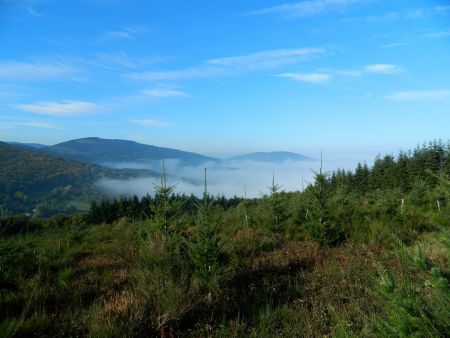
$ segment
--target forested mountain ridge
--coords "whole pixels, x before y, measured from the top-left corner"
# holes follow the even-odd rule
[[[74,212],[74,206],[70,204],[81,200],[86,202],[97,197],[99,193],[94,187],[94,183],[101,178],[124,178],[144,176],[157,176],[158,174],[149,170],[113,170],[64,158],[49,155],[0,142],[0,161],[1,165],[0,176],[0,210],[4,213],[28,212],[39,206],[51,206],[55,211],[60,208],[59,212],[63,212],[67,208]]]
[[[114,139],[103,139],[94,137],[72,140],[58,144],[42,149],[44,152],[61,156],[84,162],[98,164],[127,162],[144,163],[152,161],[159,162],[163,160],[178,160],[184,164],[195,165],[206,162],[217,161],[216,159],[195,153],[182,151],[176,149],[160,147],[138,143],[133,141]]]
[[[12,142],[5,142],[8,144],[24,148],[29,149],[41,149],[49,147],[50,146],[38,143],[30,143]]]

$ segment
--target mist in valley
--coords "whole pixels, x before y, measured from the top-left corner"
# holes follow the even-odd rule
[[[314,181],[314,171],[320,171],[320,159],[306,161],[285,161],[281,163],[231,160],[224,160],[216,162],[208,162],[195,166],[187,165],[175,160],[165,160],[165,169],[168,183],[175,186],[175,192],[182,194],[201,196],[204,190],[204,168],[207,168],[207,185],[208,193],[215,195],[223,195],[227,197],[237,196],[241,197],[256,198],[268,192],[268,188],[272,183],[272,177],[274,173],[276,183],[285,191],[297,191],[305,188]],[[147,194],[153,195],[155,186],[160,184],[160,177],[144,177],[133,179],[122,180],[108,179],[101,179],[96,184],[97,188],[103,192],[112,195],[128,196],[135,195],[141,197]],[[340,169],[352,170],[357,166],[357,159],[340,158],[334,155],[331,159],[323,161],[323,170],[330,173],[335,170]],[[117,169],[129,168],[138,169],[149,169],[160,173],[164,172],[162,162],[129,163],[120,162],[113,163],[109,162],[102,165]]]

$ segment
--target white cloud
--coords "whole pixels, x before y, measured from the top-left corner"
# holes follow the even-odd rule
[[[133,39],[137,37],[139,35],[146,33],[150,31],[150,28],[146,26],[130,26],[124,28],[120,30],[112,30],[107,32],[101,36],[99,40],[103,42],[113,41],[114,40]]]
[[[0,83],[0,100],[10,100],[19,98],[24,96],[24,90],[15,86],[5,85],[1,85]]]
[[[302,48],[300,49],[282,49],[265,51],[246,55],[213,59],[207,61],[208,64],[226,67],[242,67],[250,69],[256,69],[273,68],[281,65],[294,63],[322,54],[325,52],[323,48]]]
[[[159,128],[166,128],[171,127],[171,125],[163,121],[156,120],[152,119],[138,119],[136,120],[130,120],[129,122],[133,124],[142,126],[146,127]]]
[[[63,62],[40,61],[34,62],[8,61],[0,61],[0,79],[13,80],[47,80],[61,78],[66,78],[67,76],[76,72],[75,68]]]
[[[35,10],[30,6],[26,7],[27,12],[31,15],[33,16],[40,17],[44,17],[43,15]]]
[[[402,66],[393,64],[370,64],[362,66],[351,69],[338,69],[340,70],[332,69],[322,69],[322,72],[329,73],[341,76],[354,77],[360,77],[369,74],[376,74],[391,75],[400,73],[404,71],[404,69]]]
[[[340,20],[341,22],[346,23],[361,23],[378,24],[382,24],[388,22],[393,22],[401,20],[414,20],[427,18],[429,15],[429,11],[422,8],[415,8],[417,9],[412,9],[400,11],[392,11],[381,14],[365,16],[346,17]]]
[[[396,92],[386,97],[389,99],[397,101],[434,101],[439,100],[450,99],[450,90],[442,89],[435,90],[430,90],[408,91],[402,91]]]
[[[408,42],[404,41],[402,42],[397,42],[389,43],[381,45],[379,46],[382,48],[392,48],[406,46],[411,45],[411,42]]]
[[[438,6],[434,7],[434,9],[436,12],[443,14],[447,14],[446,13],[450,12],[450,6]]]
[[[276,14],[289,17],[301,17],[314,16],[321,15],[333,12],[340,12],[346,7],[350,5],[368,1],[366,0],[309,0],[300,2],[283,4],[250,12],[249,15],[257,15]]]
[[[237,56],[212,59],[205,61],[201,66],[172,71],[157,71],[129,73],[126,78],[130,80],[147,81],[169,81],[198,78],[207,78],[237,74],[266,69],[275,68],[284,65],[297,63],[324,54],[325,50],[322,48],[303,48],[299,49],[284,49],[272,50]]]
[[[369,64],[371,65],[366,65],[364,68],[365,71],[369,73],[388,74],[394,74],[398,73],[402,71],[402,67],[392,64]]]
[[[155,88],[148,88],[150,89],[145,89],[140,92],[143,95],[147,97],[156,98],[165,98],[182,97],[186,97],[189,95],[188,94],[182,91],[177,90],[173,89]]]
[[[30,127],[38,128],[51,129],[61,129],[56,125],[52,123],[37,121],[26,121],[24,122],[18,122],[14,124],[16,125]]]
[[[399,73],[403,71],[403,67],[398,65],[390,64],[372,64],[352,69],[319,69],[318,71],[311,73],[296,73],[292,72],[288,73],[282,73],[277,76],[289,78],[293,80],[312,83],[319,84],[327,83],[334,77],[342,76],[347,77],[360,77],[365,75],[374,73],[376,74],[391,75]]]
[[[411,19],[417,19],[422,18],[426,16],[424,9],[420,8],[412,10],[409,11],[405,14],[406,18]]]
[[[54,116],[65,116],[78,115],[89,114],[94,113],[105,108],[97,104],[91,102],[79,101],[73,101],[55,102],[45,101],[29,104],[18,104],[14,106],[14,108],[28,112],[39,114]]]
[[[14,128],[13,127],[13,126],[8,124],[2,123],[0,121],[0,129],[6,130]]]
[[[328,70],[332,73],[340,76],[353,77],[359,77],[365,74],[364,73],[361,69],[342,69],[340,70]]]
[[[278,76],[292,79],[298,81],[307,82],[316,84],[320,84],[327,83],[331,79],[331,75],[323,73],[311,73],[307,74],[295,73],[282,73],[284,74],[279,74]]]
[[[450,37],[450,29],[448,30],[438,31],[425,34],[424,35],[425,38],[436,39],[445,38]]]
[[[222,76],[226,74],[222,69],[218,69],[211,67],[199,67],[195,68],[189,68],[180,70],[168,71],[154,71],[140,72],[130,73],[126,75],[127,79],[135,81],[171,81],[188,79],[197,78],[208,78],[216,76]]]
[[[126,68],[131,68],[135,67],[137,63],[129,58],[123,51],[117,51],[119,52],[101,53],[97,54],[97,58],[94,62],[90,60],[86,62],[105,68],[110,69],[116,69],[117,67]]]

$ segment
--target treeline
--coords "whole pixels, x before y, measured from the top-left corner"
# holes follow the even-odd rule
[[[47,218],[40,218],[32,217],[28,215],[19,214],[12,216],[0,217],[0,236],[7,236],[32,233],[33,232],[40,232],[52,229],[59,229],[72,226],[79,227],[88,227],[88,218],[87,214],[58,215]]]
[[[153,207],[158,204],[157,197],[146,195],[140,199],[136,196],[110,200],[105,199],[100,202],[92,201],[87,217],[88,222],[94,224],[111,223],[121,218],[125,217],[131,220],[151,219],[154,215],[154,211]],[[177,194],[169,196],[170,202],[176,201],[181,204],[181,212],[191,214],[195,212],[201,200],[194,195]],[[216,207],[218,206],[225,210],[235,207],[245,199],[238,197],[227,198],[222,195],[209,197]]]
[[[372,235],[374,220],[385,223],[390,223],[390,230],[406,242],[414,240],[420,232],[435,230],[435,223],[450,224],[450,216],[447,210],[450,203],[448,176],[450,172],[450,145],[439,141],[433,141],[407,153],[402,152],[396,157],[389,155],[376,158],[372,167],[359,163],[354,172],[339,170],[330,174],[320,171],[315,174],[315,182],[297,197],[297,201],[293,203],[295,223],[305,230],[309,238],[323,245],[331,245],[343,242],[352,237],[365,240]],[[432,220],[427,215],[437,212],[436,219]],[[286,207],[279,215],[286,215]],[[271,199],[276,201],[276,195],[271,194]]]
[[[303,198],[306,202],[309,192],[313,191],[318,185],[323,184],[322,198],[325,198],[325,190],[327,197],[337,192],[352,194],[353,201],[357,201],[362,196],[376,192],[389,190],[390,194],[385,198],[393,200],[395,206],[399,205],[401,199],[410,193],[409,200],[415,204],[434,203],[446,204],[446,200],[442,195],[434,196],[429,196],[424,192],[429,192],[439,184],[438,174],[450,175],[450,141],[446,144],[441,141],[432,141],[417,147],[414,151],[400,152],[396,158],[392,155],[378,156],[375,160],[373,166],[369,167],[366,163],[359,163],[354,171],[347,171],[339,169],[331,173],[325,173],[318,179],[316,178],[314,184],[307,188]],[[140,199],[136,196],[110,200],[106,199],[100,202],[92,201],[88,216],[88,221],[93,224],[110,223],[123,217],[133,220],[153,217],[152,205],[158,202],[148,194]],[[170,199],[181,201],[183,212],[192,214],[201,200],[193,195],[189,195],[172,195]],[[212,201],[215,205],[227,210],[240,204],[244,199],[240,197],[226,198],[222,196],[211,196]],[[280,187],[273,185],[271,193],[271,204],[268,209],[274,209],[274,217],[283,218],[279,210],[283,209],[281,204]]]
[[[372,167],[370,167],[365,163],[359,163],[354,171],[337,170],[328,177],[328,182],[334,189],[340,186],[345,186],[353,191],[361,193],[366,193],[371,191],[389,189],[398,189],[404,192],[409,192],[419,184],[423,184],[433,187],[439,183],[438,179],[429,173],[450,175],[450,142],[445,143],[439,140],[429,142],[415,148],[415,150],[406,152],[402,151],[395,158],[393,155],[377,156]]]

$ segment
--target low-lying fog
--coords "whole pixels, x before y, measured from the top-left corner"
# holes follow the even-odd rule
[[[227,197],[238,196],[243,197],[245,193],[248,198],[258,197],[263,193],[268,193],[267,186],[271,185],[273,171],[275,175],[275,183],[281,186],[283,191],[296,191],[306,187],[308,183],[313,181],[313,170],[318,171],[320,167],[320,161],[288,161],[280,163],[245,161],[222,161],[218,163],[206,163],[196,166],[181,165],[178,161],[166,161],[165,166],[169,185],[176,185],[175,193],[193,194],[199,196],[203,195],[204,168],[207,168],[207,185],[209,193],[215,195],[223,195]],[[101,179],[96,186],[106,193],[114,195],[133,195],[142,196],[154,193],[154,186],[160,183],[160,179],[156,177],[123,180]],[[350,159],[335,159],[323,162],[323,170],[329,172],[340,168],[352,170],[356,167],[357,161]],[[121,168],[150,169],[162,173],[162,163],[108,163],[108,167]]]

